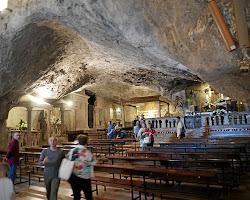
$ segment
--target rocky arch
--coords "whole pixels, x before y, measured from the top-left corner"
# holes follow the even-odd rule
[[[0,59],[1,63],[0,74],[0,108],[4,113],[8,112],[7,105],[18,101],[18,97],[27,92],[31,92],[38,87],[47,84],[52,88],[55,98],[61,97],[68,93],[81,87],[86,87],[109,80],[114,80],[118,83],[123,82],[138,86],[147,86],[158,91],[164,96],[170,99],[172,93],[182,89],[187,86],[203,80],[207,82],[224,94],[245,101],[249,101],[249,92],[250,79],[249,74],[241,74],[237,65],[243,56],[242,51],[237,50],[229,54],[225,48],[221,37],[208,9],[206,1],[199,0],[181,1],[164,0],[154,1],[143,0],[115,1],[105,0],[101,1],[93,0],[82,1],[78,0],[30,0],[0,20]],[[231,4],[226,0],[222,0],[219,5],[222,10],[226,20],[236,38]],[[0,115],[0,121],[4,121],[6,114]],[[246,6],[248,17],[249,15],[249,6]],[[249,56],[249,50],[245,51]]]

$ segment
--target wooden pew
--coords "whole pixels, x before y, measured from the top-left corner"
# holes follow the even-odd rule
[[[147,187],[148,183],[153,184],[155,187],[162,184],[153,183],[153,182],[149,180],[153,180],[151,179],[146,181],[146,177],[154,178],[158,178],[166,180],[173,180],[181,182],[187,182],[191,183],[194,182],[197,184],[220,185],[224,188],[228,187],[227,186],[227,183],[221,182],[218,181],[217,173],[211,172],[192,171],[190,170],[186,171],[182,170],[171,170],[159,168],[146,167],[136,166],[113,165],[101,164],[97,164],[95,167],[95,171],[102,172],[111,172],[109,173],[128,175],[130,176],[131,186],[135,186],[133,184],[133,179],[134,175],[142,177],[143,181],[143,185],[141,185],[138,187],[132,188],[133,190],[147,193]],[[159,189],[158,191],[154,191],[152,186],[150,189],[150,193],[159,192]],[[165,194],[165,191],[171,188],[169,188],[165,186],[165,190],[160,191]],[[113,185],[111,186],[114,187],[120,187],[120,186],[117,182],[117,186]],[[110,180],[114,180],[116,178],[114,178]],[[140,197],[141,193],[139,193]],[[133,200],[133,195],[132,198]]]
[[[233,181],[233,185],[231,186],[237,186],[239,182],[239,180],[241,173],[240,169],[233,165],[232,166],[232,161],[229,159],[213,159],[207,160],[209,159],[203,160],[170,160],[169,158],[157,156],[151,157],[134,157],[112,156],[107,156],[107,157],[111,162],[111,164],[124,164],[129,165],[146,166],[150,166],[159,168],[172,169],[196,170],[205,171],[213,170],[213,171],[219,173],[217,174],[221,174],[223,180],[225,180],[226,176],[229,178],[229,175]]]

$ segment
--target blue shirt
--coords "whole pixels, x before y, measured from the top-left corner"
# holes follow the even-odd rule
[[[112,129],[114,129],[113,125],[110,125],[108,128],[108,133],[110,133]]]
[[[140,126],[139,125],[135,125],[137,126],[134,126],[134,133],[137,134],[138,134],[139,130],[140,130]]]

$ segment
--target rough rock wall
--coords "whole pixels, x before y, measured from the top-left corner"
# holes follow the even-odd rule
[[[53,92],[55,98],[61,97],[68,93],[81,87],[85,88],[95,83],[100,83],[104,80],[110,80],[114,79],[118,82],[124,82],[139,86],[145,86],[158,91],[163,95],[170,98],[171,94],[202,79],[224,94],[245,101],[249,101],[250,93],[249,89],[250,81],[249,74],[241,74],[237,64],[244,56],[238,48],[235,52],[228,53],[218,30],[213,20],[205,0],[191,0],[187,1],[179,0],[129,0],[125,1],[109,0],[30,0],[23,3],[22,7],[15,9],[0,21],[0,108],[2,112],[0,121],[4,121],[8,110],[7,104],[16,102],[20,96],[26,92],[30,92],[42,85],[47,85]],[[234,34],[235,30],[231,2],[226,0],[221,0],[219,5],[228,24]],[[112,96],[113,88],[106,88],[107,93]],[[250,6],[246,6],[248,18]],[[250,3],[246,1],[246,5]],[[249,50],[245,52],[249,54]]]

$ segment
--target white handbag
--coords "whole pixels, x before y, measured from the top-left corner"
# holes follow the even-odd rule
[[[143,141],[144,144],[150,144],[151,142],[151,134],[150,132],[149,136],[146,136]]]
[[[64,180],[68,180],[70,177],[73,171],[74,163],[74,161],[72,161],[66,158],[65,157],[62,161],[60,166],[58,175],[60,179]]]

